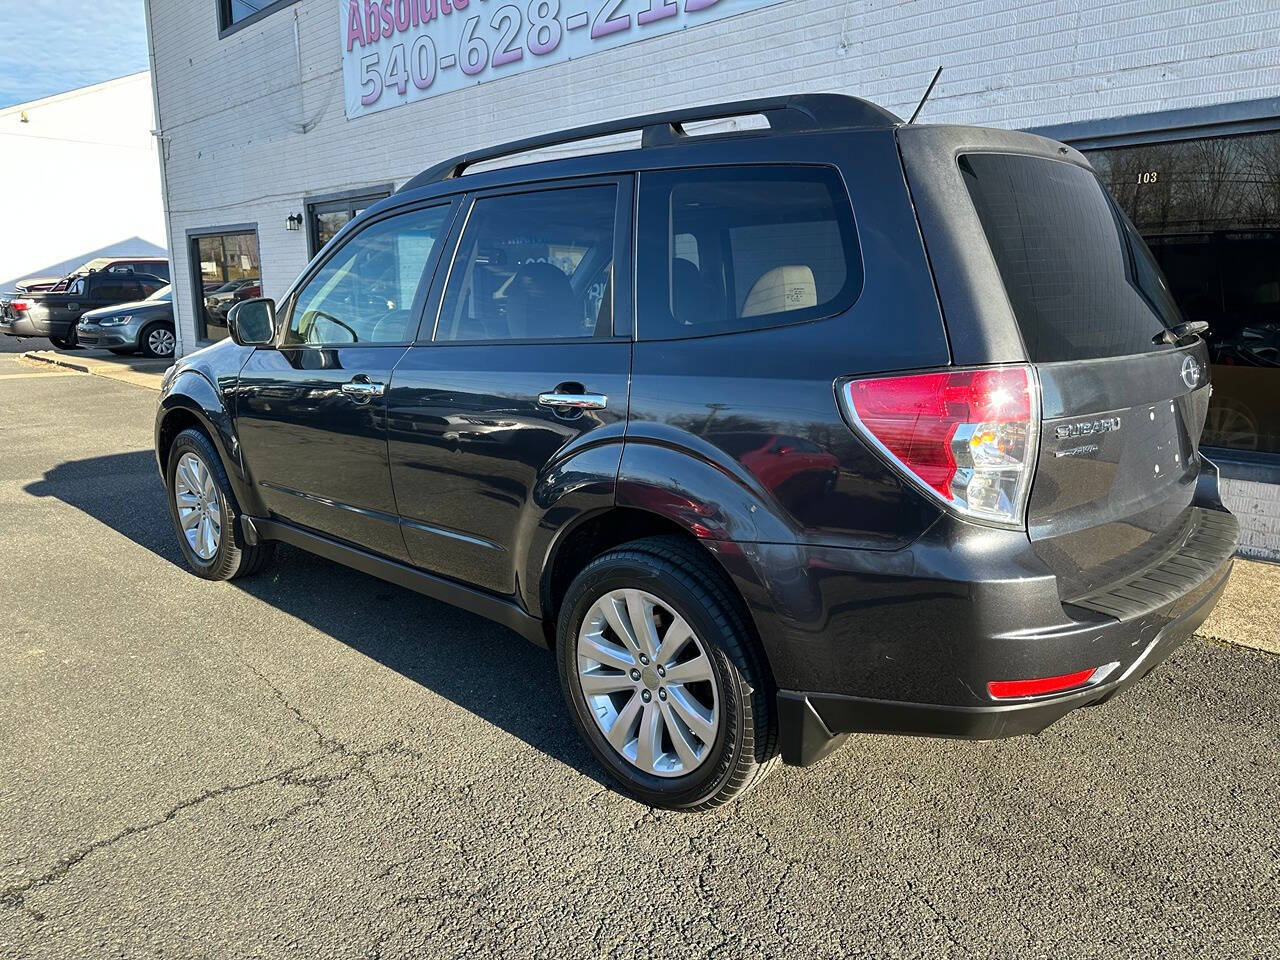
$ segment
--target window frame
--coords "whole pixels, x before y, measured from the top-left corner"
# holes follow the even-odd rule
[[[343,228],[347,236],[334,236],[335,245],[322,257],[314,258],[296,282],[277,312],[279,319],[271,347],[277,350],[296,350],[373,349],[383,347],[405,348],[413,343],[422,322],[424,308],[436,283],[436,275],[445,249],[449,247],[458,219],[459,197],[455,195],[427,199],[382,210],[353,229]],[[300,296],[319,272],[328,264],[354,239],[371,227],[388,219],[420,211],[440,207],[447,207],[440,235],[423,270],[411,307],[405,337],[395,342],[306,344],[284,343],[286,332],[291,328],[293,311]]]
[[[213,227],[189,228],[186,232],[190,294],[193,310],[193,330],[196,336],[196,344],[207,345],[218,342],[208,337],[204,319],[204,309],[203,286],[198,249],[198,241],[205,238],[252,233],[258,245],[259,275],[262,270],[260,237],[257,222]]]
[[[634,244],[635,270],[637,274],[634,340],[655,343],[738,335],[826,321],[844,315],[856,305],[866,288],[866,265],[862,250],[860,231],[851,193],[840,165],[827,162],[807,162],[799,163],[772,161],[758,162],[736,162],[704,164],[647,169],[640,171],[635,190],[636,215]],[[850,295],[832,300],[830,310],[815,316],[805,316],[786,321],[692,334],[686,336],[645,338],[640,324],[638,272],[641,264],[639,207],[646,177],[692,172],[719,173],[770,169],[787,171],[802,170],[826,171],[838,185],[846,205],[848,227],[851,231],[850,245],[847,249],[846,271],[858,270],[858,282]],[[666,234],[671,232],[670,213],[668,208]],[[736,292],[726,289],[727,294]]]
[[[1262,133],[1280,132],[1280,96],[1232,103],[1186,108],[1028,128],[1028,132],[1063,142],[1082,152],[1092,168],[1091,151]],[[1201,447],[1227,478],[1280,485],[1280,453],[1205,446]]]
[[[481,346],[631,342],[634,330],[634,239],[635,174],[628,173],[552,180],[522,181],[459,194],[460,206],[446,252],[449,264],[443,272],[439,270],[415,342],[416,346],[448,347],[453,346]],[[495,197],[539,193],[592,186],[614,186],[616,190],[614,227],[612,328],[608,336],[495,339],[435,340],[444,299],[466,228],[478,201]]]
[[[217,0],[216,7],[216,14],[219,31],[218,38],[223,39],[251,25],[280,10],[295,4],[300,0],[276,0],[249,16],[233,23],[231,11],[231,0]]]

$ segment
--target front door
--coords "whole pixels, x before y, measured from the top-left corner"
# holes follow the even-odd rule
[[[438,254],[436,244],[448,230],[450,204],[414,208],[375,220],[332,252],[311,274],[281,313],[287,321],[277,347],[256,349],[241,372],[236,403],[242,457],[264,503],[276,517],[396,559],[407,559],[388,468],[386,428],[387,390],[395,366],[409,348]]]
[[[388,412],[392,477],[410,557],[416,565],[502,595],[517,595],[530,524],[540,523],[560,492],[576,485],[580,496],[611,506],[621,444],[626,424],[631,350],[629,295],[630,179],[622,178],[533,191],[483,194],[473,199],[439,305],[429,307],[421,338],[398,365],[391,386]]]

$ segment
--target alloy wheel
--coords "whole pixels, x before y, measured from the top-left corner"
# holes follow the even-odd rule
[[[577,682],[604,738],[619,755],[647,774],[663,777],[684,776],[700,766],[712,752],[721,721],[718,686],[707,651],[684,618],[666,602],[641,589],[617,589],[600,596],[584,617],[577,641]]]
[[[210,561],[217,553],[220,544],[222,515],[221,496],[208,466],[195,453],[184,453],[178,462],[174,477],[175,503],[181,528],[190,548],[201,560]]]
[[[172,356],[176,346],[175,334],[164,327],[153,330],[149,333],[146,343],[149,352],[158,357],[167,357]]]

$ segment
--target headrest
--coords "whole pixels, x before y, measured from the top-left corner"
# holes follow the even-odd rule
[[[741,316],[750,317],[782,312],[816,306],[818,301],[815,280],[811,269],[806,265],[784,265],[769,270],[755,282],[744,304]]]

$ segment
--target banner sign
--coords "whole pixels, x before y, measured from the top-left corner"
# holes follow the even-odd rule
[[[346,116],[352,118],[627,44],[677,31],[780,2],[776,0],[476,0],[339,0]]]

